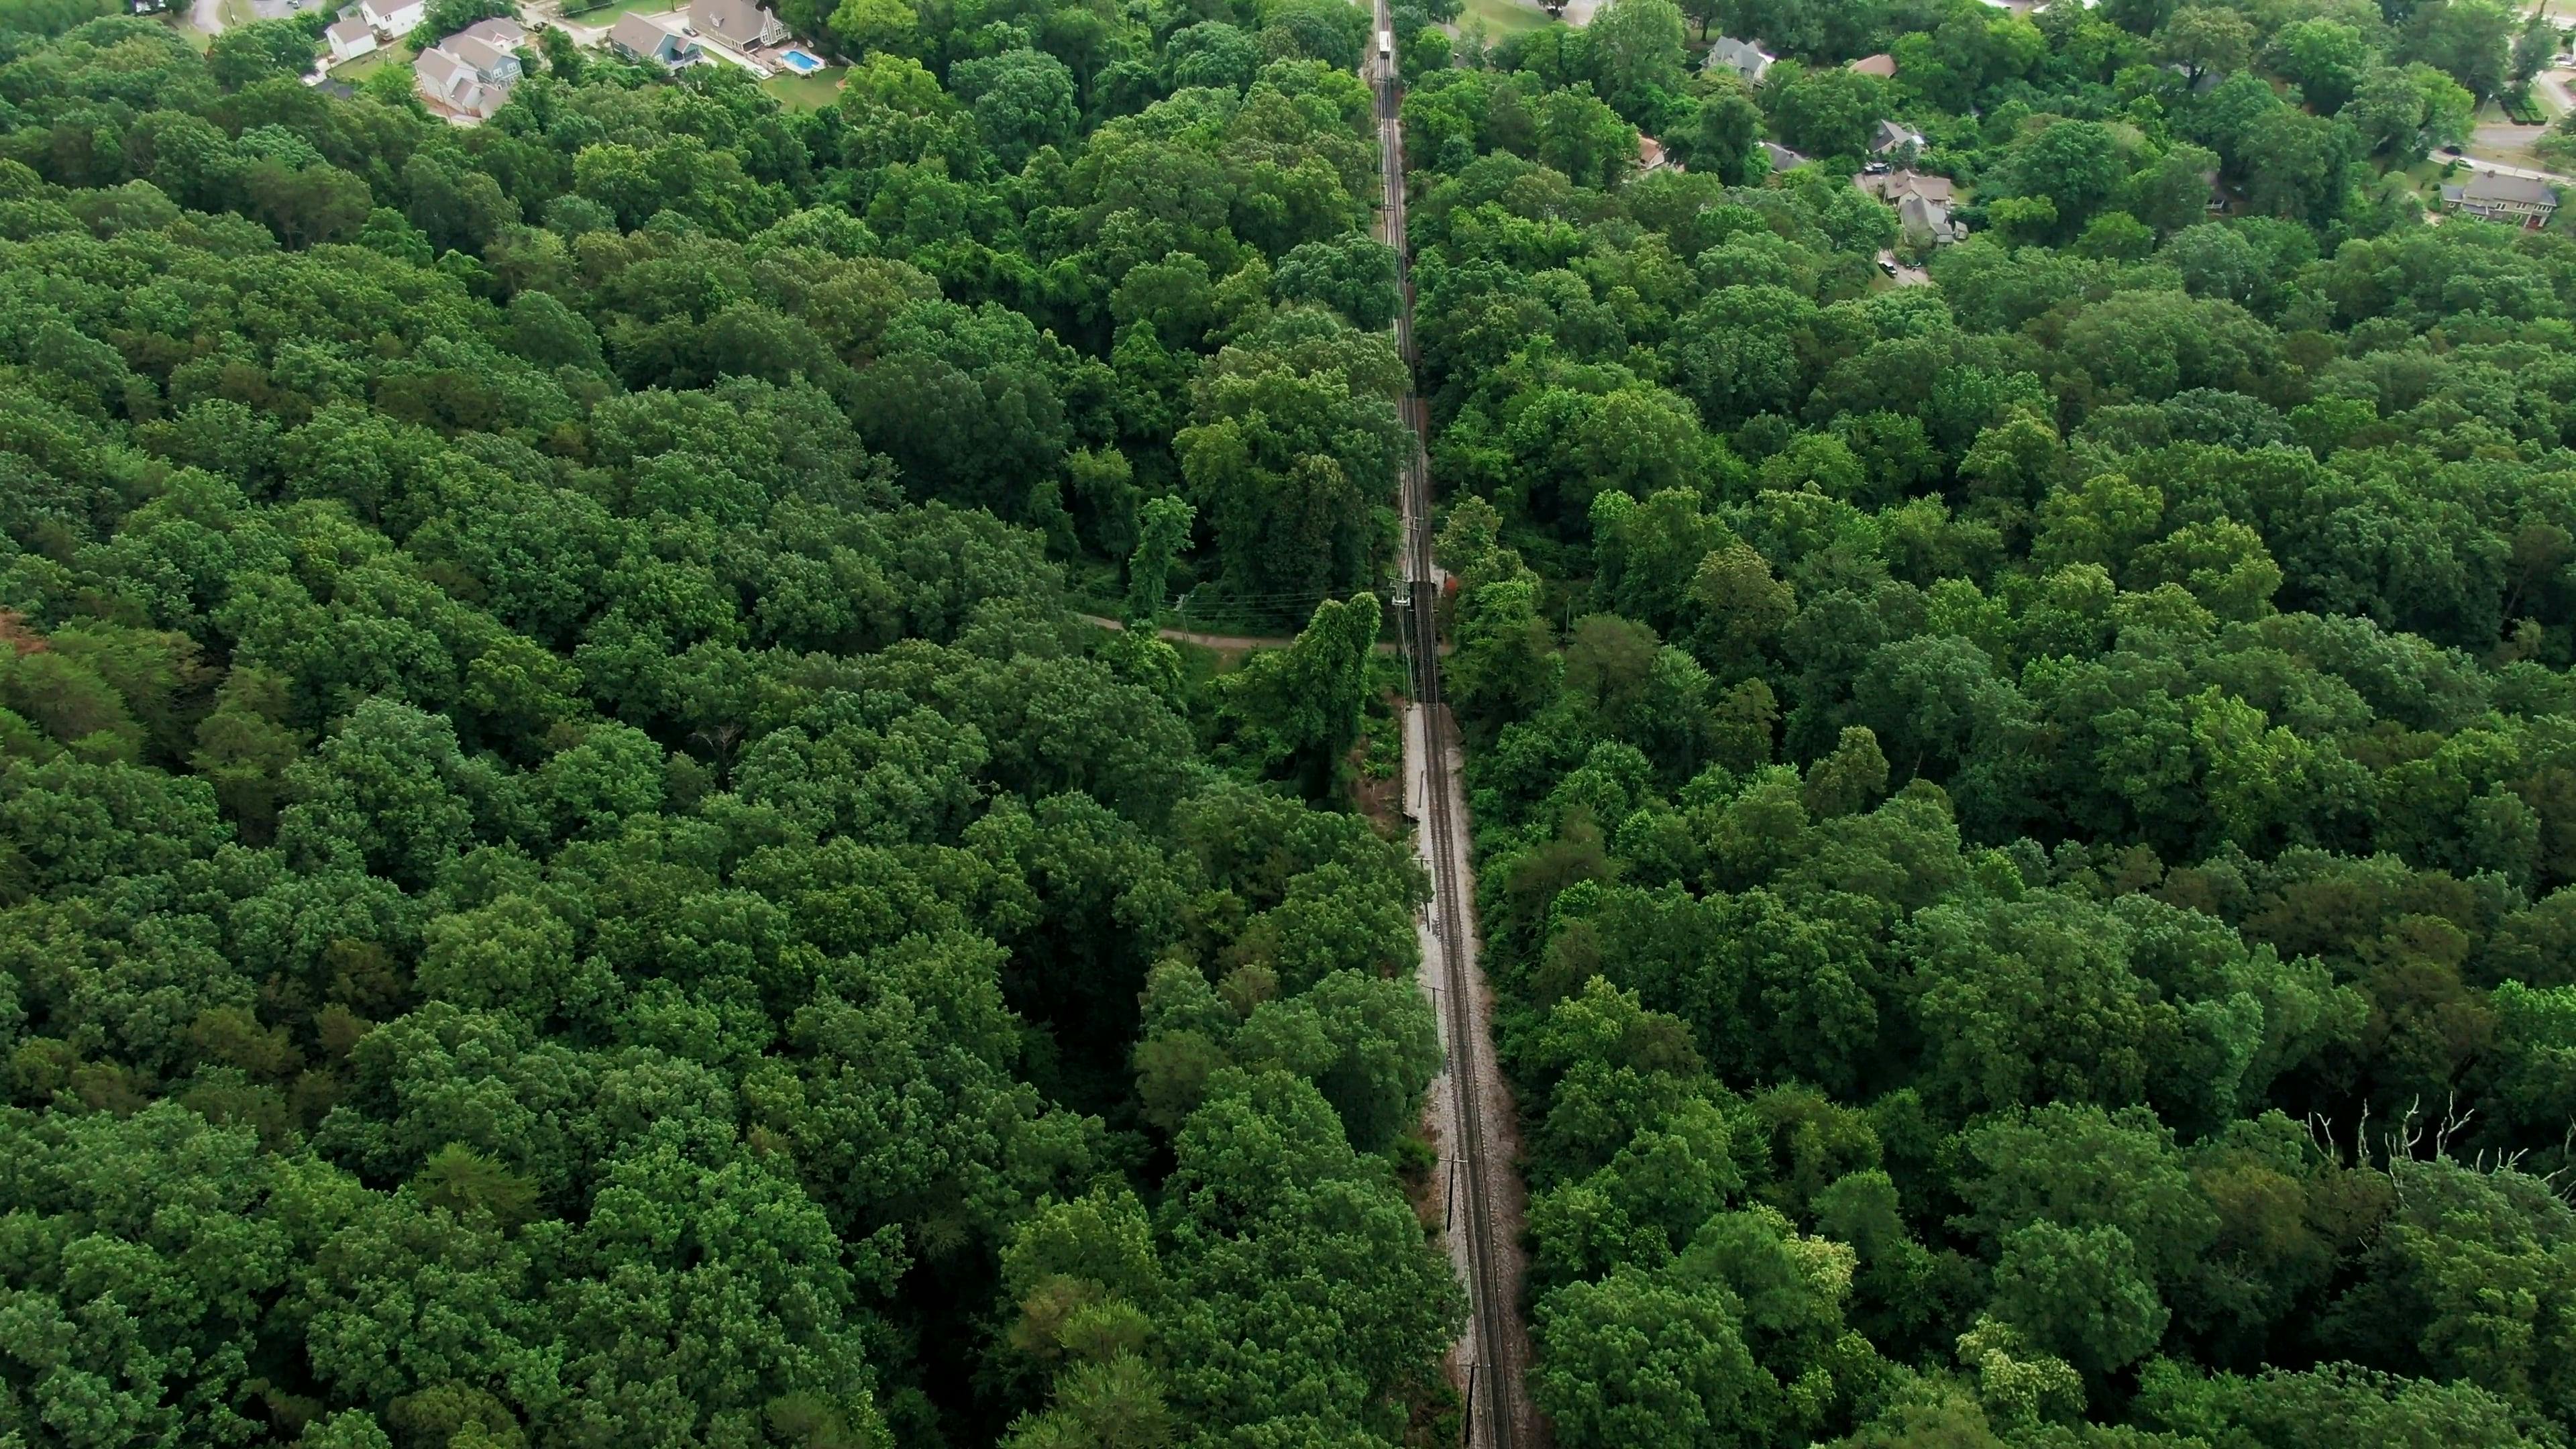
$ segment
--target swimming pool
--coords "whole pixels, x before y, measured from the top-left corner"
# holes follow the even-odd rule
[[[789,49],[779,53],[778,57],[781,62],[800,74],[809,74],[824,68],[824,63],[808,53],[798,49]]]

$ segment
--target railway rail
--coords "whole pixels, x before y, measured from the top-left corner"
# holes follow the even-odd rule
[[[1415,801],[1432,888],[1426,953],[1445,1042],[1443,1180],[1453,1255],[1470,1289],[1470,1326],[1458,1359],[1466,1402],[1465,1449],[1543,1449],[1544,1432],[1526,1392],[1527,1335],[1518,1313],[1523,1264],[1518,1238],[1521,1198],[1513,1160],[1514,1123],[1492,1050],[1485,990],[1479,969],[1456,729],[1441,690],[1438,610],[1442,581],[1432,559],[1432,502],[1426,454],[1427,408],[1410,381],[1416,364],[1400,106],[1403,91],[1395,60],[1388,0],[1374,0],[1378,45],[1364,67],[1373,85],[1381,160],[1380,239],[1396,250],[1399,294],[1395,337],[1408,374],[1401,409],[1411,435],[1400,482],[1403,543],[1402,640],[1412,691],[1408,794]]]

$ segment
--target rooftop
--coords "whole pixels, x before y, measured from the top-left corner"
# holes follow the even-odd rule
[[[648,55],[656,53],[671,37],[671,33],[642,14],[630,11],[620,17],[607,34],[609,39],[638,53]]]
[[[2555,206],[2559,200],[2556,187],[2536,179],[2480,171],[2458,188],[2463,198],[2473,202],[2509,202]]]
[[[1910,196],[1946,205],[1954,200],[1954,182],[1949,178],[1901,169],[1890,173],[1878,175],[1863,174],[1854,177],[1855,185],[1864,192],[1885,200],[1895,201]]]

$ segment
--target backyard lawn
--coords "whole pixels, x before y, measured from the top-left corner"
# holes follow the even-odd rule
[[[1550,17],[1529,0],[1465,0],[1459,22],[1462,26],[1469,21],[1481,21],[1485,26],[1488,36],[1495,39],[1539,28],[1549,23]]]
[[[829,68],[807,75],[799,75],[784,69],[761,83],[761,88],[790,108],[799,109],[818,109],[834,103],[845,68]]]
[[[628,13],[659,14],[680,8],[679,0],[614,0],[608,4],[576,14],[566,14],[564,18],[573,24],[604,29],[614,25],[619,18]]]
[[[409,47],[397,43],[391,46],[382,46],[374,51],[332,68],[329,72],[331,79],[353,85],[357,84],[373,72],[390,64],[408,64],[410,59]]]

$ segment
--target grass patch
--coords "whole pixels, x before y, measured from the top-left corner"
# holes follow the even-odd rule
[[[575,25],[604,28],[612,26],[625,14],[634,13],[653,15],[666,13],[683,8],[679,0],[613,0],[608,4],[576,14],[566,14],[563,19]]]
[[[1551,18],[1529,0],[1465,0],[1459,22],[1462,27],[1469,21],[1482,21],[1489,38],[1496,39],[1537,29],[1551,23]]]
[[[800,75],[785,69],[760,83],[760,88],[792,109],[818,109],[835,103],[839,85],[846,68],[828,68],[806,75]]]
[[[219,0],[218,15],[224,30],[245,26],[254,23],[256,14],[247,0]]]
[[[382,45],[376,50],[332,68],[329,73],[331,79],[353,85],[359,83],[372,73],[389,65],[408,64],[411,58],[408,47],[398,42],[391,46]]]
[[[2399,178],[2420,196],[2430,199],[2438,199],[2439,188],[2443,181],[2444,166],[2441,159],[2426,158],[2399,170],[2392,171],[2387,174]]]
[[[187,13],[175,9],[165,14],[165,23],[199,53],[204,54],[210,49],[212,36],[197,28]]]

